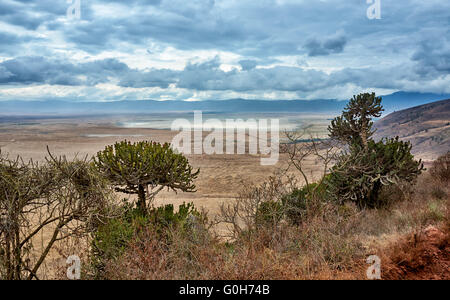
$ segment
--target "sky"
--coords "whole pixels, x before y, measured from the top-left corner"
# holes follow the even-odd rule
[[[443,93],[450,93],[450,0],[198,0],[38,0],[1,0],[0,5],[0,100],[33,100],[54,99],[72,101],[140,100],[144,99],[165,100],[268,99],[346,99],[359,92],[374,91],[378,94],[389,94],[397,91]],[[375,12],[382,18],[373,18]],[[375,5],[379,1],[380,9]]]

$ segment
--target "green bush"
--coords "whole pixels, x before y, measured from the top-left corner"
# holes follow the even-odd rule
[[[256,224],[260,226],[275,226],[280,222],[283,217],[284,212],[283,211],[283,207],[282,203],[276,201],[270,200],[272,201],[266,201],[261,203],[257,209],[256,218]]]
[[[321,202],[326,200],[326,188],[325,179],[318,183],[312,183],[300,189],[296,189],[291,193],[283,197],[282,201],[287,219],[294,225],[299,225],[303,220],[307,212],[311,207],[311,204],[313,203]]]
[[[412,145],[408,142],[399,141],[398,137],[394,139],[385,139],[378,142],[369,139],[367,150],[354,146],[350,152],[340,156],[335,166],[331,169],[331,173],[327,182],[329,190],[332,194],[337,202],[341,204],[347,201],[355,202],[359,207],[378,208],[383,206],[387,203],[379,196],[384,186],[397,185],[403,182],[413,182],[421,172],[423,168],[421,161],[416,161],[410,151]]]
[[[198,211],[195,207],[193,203],[182,203],[179,207],[176,213],[172,204],[170,204],[152,209],[149,214],[149,220],[156,230],[160,235],[167,235],[167,228],[174,228],[184,233],[191,233],[195,225],[200,223],[204,223],[206,217],[203,213]]]
[[[149,229],[156,233],[158,239],[162,240],[166,244],[171,243],[170,230],[176,229],[180,232],[186,234],[192,233],[198,223],[204,222],[206,218],[204,214],[198,211],[192,203],[182,203],[176,213],[172,204],[167,205],[150,209],[147,215],[142,215],[140,208],[134,208],[127,204],[122,207],[121,212],[118,217],[105,220],[97,229],[93,236],[91,265],[94,278],[101,279],[106,263],[111,262],[119,258],[127,249],[131,241],[140,239],[142,234],[145,234]]]
[[[307,203],[308,189],[309,188],[305,187],[301,189],[295,189],[292,193],[287,195],[283,197],[283,203],[286,208],[286,216],[290,222],[297,225],[301,223],[302,218],[306,212],[307,208]]]

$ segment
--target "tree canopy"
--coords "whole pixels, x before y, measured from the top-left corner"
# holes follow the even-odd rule
[[[194,192],[196,187],[193,182],[198,176],[200,170],[194,171],[187,158],[183,155],[175,152],[168,143],[162,144],[149,141],[144,141],[133,143],[127,141],[123,141],[106,147],[103,151],[98,152],[94,162],[97,167],[111,182],[117,191],[129,194],[138,194],[138,208],[145,212],[147,208],[147,200],[153,200],[157,193],[166,188],[175,191]]]
[[[348,103],[341,116],[336,117],[328,128],[331,137],[349,145],[357,145],[362,146],[367,150],[369,140],[372,136],[374,132],[372,129],[373,123],[372,119],[380,117],[383,110],[384,110],[381,105],[382,97],[375,97],[375,93],[364,93],[353,97]]]

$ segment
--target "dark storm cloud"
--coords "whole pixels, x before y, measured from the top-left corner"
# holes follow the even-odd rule
[[[411,59],[417,63],[415,71],[422,76],[430,76],[434,77],[443,74],[450,74],[450,33],[446,37],[442,37],[434,39],[429,39],[425,41],[421,42],[419,47],[413,55]]]
[[[176,84],[177,87],[196,90],[215,90],[219,91],[226,90],[244,91],[267,90],[294,91],[310,91],[318,88],[322,88],[329,84],[331,77],[322,72],[292,67],[277,67],[265,69],[252,69],[241,72],[237,70],[226,72],[220,69],[220,62],[219,57],[203,63],[189,64],[181,71],[176,71],[165,69],[156,69],[145,71],[141,71],[130,69],[124,64],[114,59],[109,59],[77,64],[68,63],[64,61],[47,59],[43,57],[21,57],[5,61],[0,64],[0,83],[9,84],[20,83],[25,84],[40,83],[64,85],[94,85],[108,81],[108,77],[119,79],[119,86],[139,88],[146,87],[157,87],[166,88],[171,84]]]
[[[177,86],[183,88],[199,90],[214,90],[219,91],[230,90],[242,92],[250,91],[263,90],[294,91],[308,91],[325,86],[329,79],[325,73],[311,70],[304,70],[300,68],[292,67],[276,67],[270,68],[245,70],[241,72],[235,69],[227,73],[219,68],[220,63],[217,58],[204,63],[196,64],[189,64],[179,75],[179,81]]]
[[[75,86],[76,85],[94,85],[100,83],[109,81],[108,76],[115,77],[130,71],[126,65],[114,59],[109,59],[77,64],[72,63],[60,60],[54,60],[36,56],[27,56],[4,61],[0,65],[0,83],[7,84],[51,84]]]
[[[108,59],[82,63],[73,63],[41,57],[21,57],[0,63],[0,84],[49,84],[73,86],[81,85],[86,86],[95,86],[96,84],[108,82],[112,79],[118,80],[118,86],[125,87],[139,88],[154,87],[167,88],[172,84],[179,88],[201,91],[232,91],[243,92],[266,91],[310,92],[331,87],[344,85],[350,82],[360,86],[369,86],[375,88],[401,89],[406,81],[420,80],[410,67],[397,68],[364,68],[358,69],[348,68],[328,74],[324,72],[296,67],[277,66],[269,68],[251,68],[240,71],[236,69],[225,71],[220,68],[221,63],[219,57],[200,63],[190,63],[182,70],[159,69],[143,70],[131,69],[125,64],[113,59]]]
[[[121,80],[118,85],[124,87],[144,88],[145,87],[156,87],[167,88],[171,83],[176,83],[177,79],[177,74],[178,72],[166,69],[160,69],[162,70],[140,71],[134,70],[127,73]]]
[[[30,30],[36,30],[40,25],[56,18],[56,16],[65,14],[68,5],[63,1],[42,0],[38,1],[26,0],[19,0],[15,1],[7,1],[0,4],[0,11],[1,21]]]
[[[347,38],[342,34],[334,36],[325,39],[321,41],[315,38],[309,40],[304,46],[307,51],[309,56],[316,56],[329,55],[335,53],[341,53],[344,49],[344,48],[347,43]]]

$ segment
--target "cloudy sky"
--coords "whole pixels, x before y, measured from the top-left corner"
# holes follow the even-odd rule
[[[76,14],[77,10],[69,9],[73,0],[1,0],[0,5],[0,100],[17,99],[25,100],[56,99],[79,101],[94,100],[148,99],[165,100],[179,99],[192,100],[240,98],[255,99],[344,99],[363,91],[375,91],[381,95],[397,91],[450,93],[450,0],[381,0],[381,19],[368,19],[366,0],[108,0],[80,0],[80,20]]]

